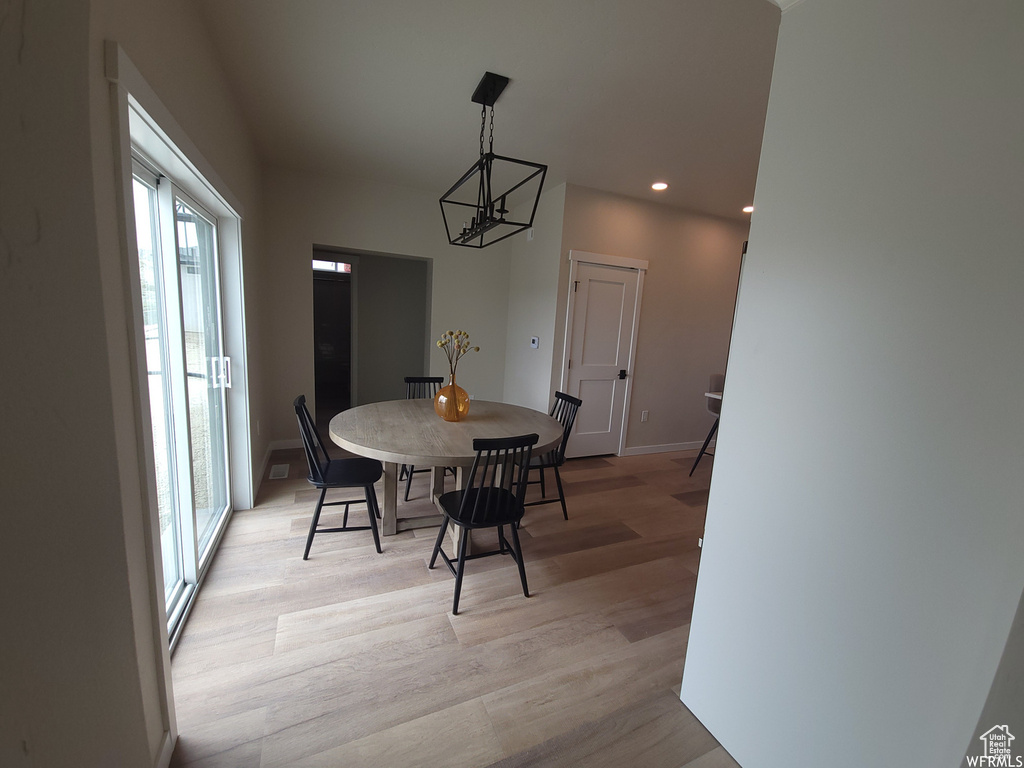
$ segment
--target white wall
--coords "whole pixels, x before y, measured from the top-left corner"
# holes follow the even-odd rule
[[[207,154],[220,158],[218,168],[252,211],[257,168],[190,4],[178,2],[41,2],[9,4],[0,28],[0,314],[0,351],[6,367],[0,385],[3,482],[0,518],[0,764],[7,766],[146,766],[168,758],[169,713],[163,683],[167,653],[158,642],[151,588],[152,550],[147,542],[137,426],[135,422],[121,236],[124,213],[116,197],[111,89],[104,75],[104,40],[122,42],[178,120]],[[181,41],[189,42],[189,56],[181,57]]]
[[[569,249],[650,261],[643,292],[626,445],[627,450],[642,452],[699,447],[714,419],[706,410],[705,392],[710,374],[724,371],[732,321],[740,257],[749,224],[743,220],[726,220],[569,184],[565,196],[561,262],[555,314],[555,344],[551,386],[557,388],[560,378],[568,295]],[[650,411],[650,421],[640,421],[641,410]]]
[[[352,178],[325,178],[294,171],[271,169],[266,170],[266,246],[261,281],[274,288],[262,300],[259,310],[265,343],[263,377],[266,385],[267,425],[272,440],[295,440],[294,415],[289,406],[297,393],[313,391],[312,314],[310,263],[313,244],[390,255],[425,257],[432,260],[431,338],[448,329],[465,329],[482,351],[465,358],[458,367],[458,383],[479,399],[502,400],[508,306],[508,252],[497,246],[481,250],[448,245],[436,194]],[[441,351],[433,347],[429,375],[447,375],[447,363]]]
[[[553,397],[553,391],[550,386],[555,345],[556,314],[565,194],[566,185],[562,184],[552,189],[546,189],[542,195],[534,221],[533,240],[528,240],[525,232],[506,240],[510,249],[508,285],[509,296],[504,389],[504,401],[547,412]],[[529,342],[534,335],[540,340],[536,349],[530,347]]]
[[[0,517],[0,765],[148,764],[151,748],[135,647],[118,467],[97,242],[89,132],[89,18],[86,4],[65,4],[61,7],[13,6],[0,32],[0,291],[0,346],[5,372],[0,378],[0,422],[2,429],[3,503]]]
[[[747,257],[735,328],[681,698],[744,767],[958,765],[987,698],[1024,586],[1024,407],[1024,256],[1020,232],[1024,162],[1019,143],[1024,119],[1024,5],[1009,2],[968,5],[950,0],[808,0],[783,14]]]

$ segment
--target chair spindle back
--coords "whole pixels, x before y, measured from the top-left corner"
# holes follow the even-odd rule
[[[325,482],[326,469],[330,459],[325,446],[305,403],[305,395],[300,395],[295,400],[293,404],[295,408],[301,438],[308,465],[310,482],[317,484]]]
[[[556,390],[555,401],[550,413],[563,427],[563,437],[558,447],[554,452],[557,463],[561,464],[564,460],[565,452],[570,434],[579,408],[582,404],[582,400]]]
[[[472,447],[477,453],[472,466],[463,498],[460,518],[472,524],[499,517],[515,521],[522,518],[528,469],[533,447],[540,437],[535,433],[511,438],[475,439]]]
[[[404,379],[406,386],[406,399],[413,399],[434,398],[443,383],[443,377],[405,377]]]

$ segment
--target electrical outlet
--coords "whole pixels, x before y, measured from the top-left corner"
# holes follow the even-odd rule
[[[649,411],[647,410],[642,410],[641,415],[641,422],[647,422],[649,418]]]

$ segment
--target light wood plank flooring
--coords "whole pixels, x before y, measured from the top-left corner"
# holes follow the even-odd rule
[[[531,596],[524,599],[514,563],[504,556],[469,562],[458,617],[450,614],[454,580],[443,565],[427,570],[435,527],[383,538],[384,555],[375,553],[369,531],[318,535],[307,562],[300,557],[317,492],[307,485],[300,451],[281,451],[269,463],[290,465],[288,480],[264,480],[256,508],[234,515],[172,661],[179,738],[173,766],[619,766],[679,768],[736,768],[736,764],[678,700],[698,563],[712,459],[704,459],[692,478],[686,477],[694,452],[569,460],[563,472],[570,519],[564,522],[557,504],[528,508],[521,532]],[[426,474],[415,476],[412,502],[429,512]],[[352,510],[358,524],[366,520],[363,506]]]

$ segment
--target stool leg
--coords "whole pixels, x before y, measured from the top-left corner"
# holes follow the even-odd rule
[[[691,477],[699,462],[705,453],[707,448],[719,425],[719,420],[717,417],[703,444],[689,473]]]

